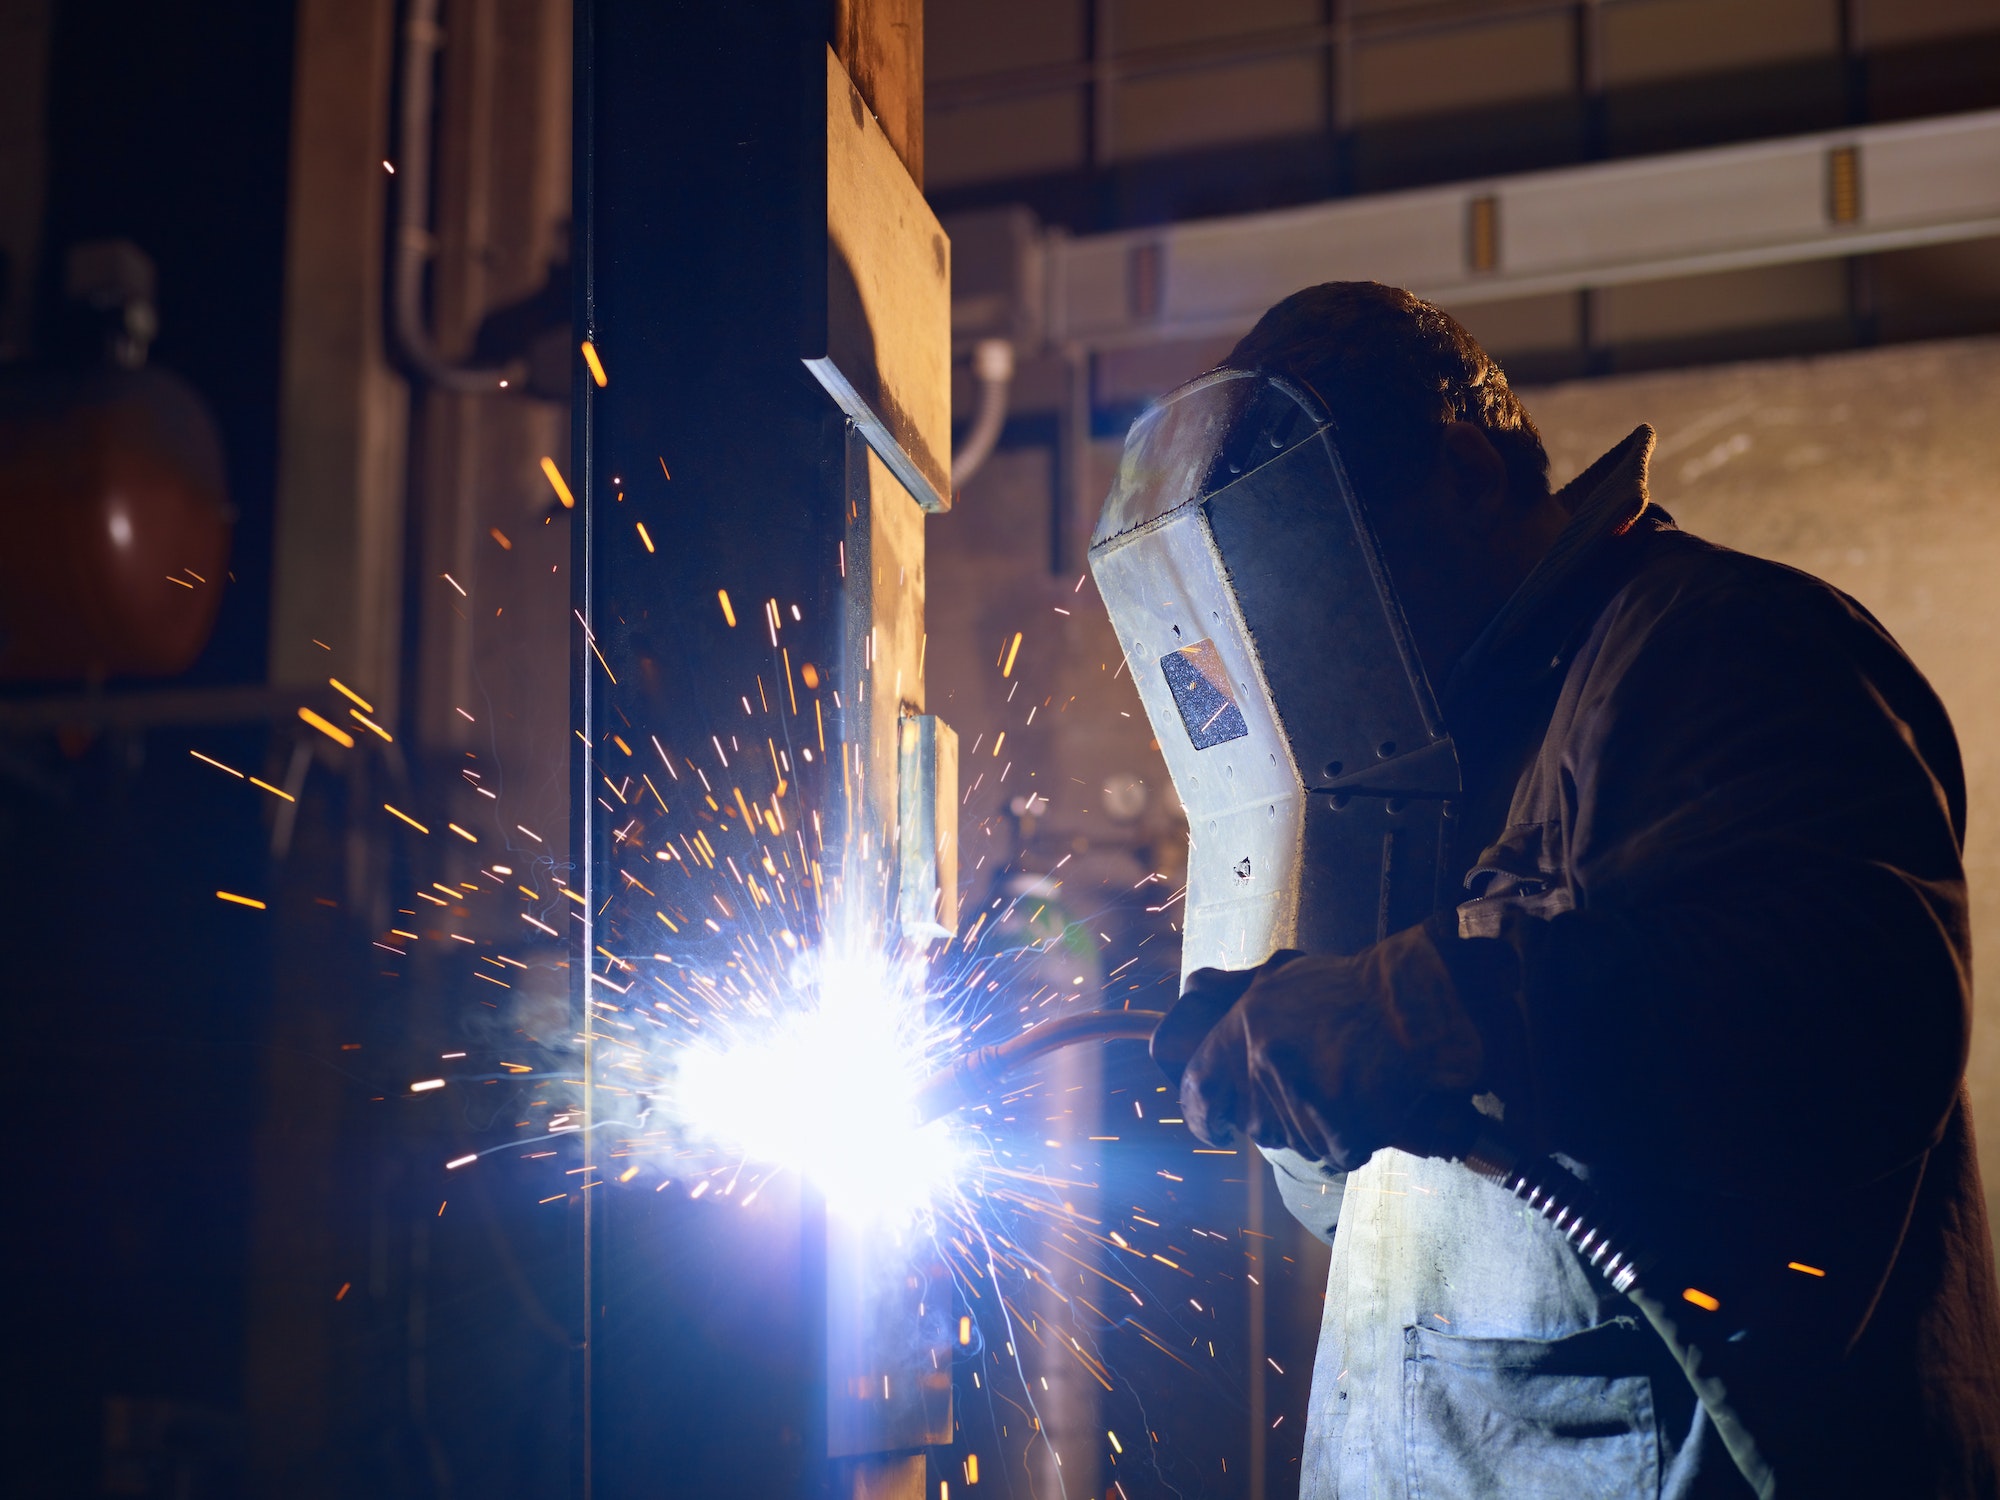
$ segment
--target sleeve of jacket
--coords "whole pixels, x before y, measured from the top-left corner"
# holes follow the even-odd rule
[[[1962,864],[1963,782],[1949,723],[1926,683],[1875,622],[1832,590],[1773,567],[1658,603],[1619,602],[1600,624],[1597,655],[1584,684],[1561,763],[1574,911],[1510,925],[1532,1085],[1550,1144],[1587,1160],[1606,1150],[1678,1182],[1735,1195],[1810,1190],[1868,1181],[1926,1151],[1938,1138],[1962,1077],[1969,1034],[1969,936]]]

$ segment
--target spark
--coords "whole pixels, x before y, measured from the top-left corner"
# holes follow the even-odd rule
[[[217,898],[227,903],[237,904],[257,910],[267,910],[267,903],[261,900],[221,890],[216,890],[215,894]]]
[[[594,635],[588,623],[579,611],[573,610],[573,614],[584,631],[587,641],[613,685],[617,685],[617,679],[596,643]]]
[[[329,678],[329,685],[357,706],[362,712],[372,714],[375,710],[371,703],[337,679]]]
[[[608,387],[608,376],[592,341],[586,339],[581,344],[580,349],[595,384],[600,388]]]
[[[387,742],[393,743],[393,736],[383,728],[358,710],[350,709],[350,716],[366,728]]]
[[[783,1005],[767,1025],[745,1030],[723,1044],[700,1042],[679,1054],[672,1095],[674,1112],[693,1138],[758,1162],[798,1171],[822,1191],[832,1209],[865,1220],[908,1222],[951,1189],[962,1171],[961,1151],[947,1122],[918,1123],[915,1092],[931,1071],[935,1042],[923,1020],[922,967],[916,963],[898,963],[855,940],[800,956],[784,979]]]
[[[345,748],[352,748],[355,743],[353,736],[343,729],[329,721],[308,707],[301,707],[298,711],[299,718]]]
[[[803,611],[771,596],[764,605],[769,666],[757,668],[758,699],[736,688],[748,717],[727,746],[710,740],[731,784],[713,783],[685,751],[709,725],[682,724],[672,755],[639,717],[616,709],[573,724],[592,775],[612,749],[631,759],[647,738],[675,783],[677,754],[698,777],[675,821],[650,775],[610,775],[601,786],[610,864],[582,874],[531,828],[445,826],[468,842],[501,841],[494,852],[523,865],[489,865],[473,880],[413,891],[439,869],[405,881],[400,897],[439,905],[458,932],[422,929],[428,953],[499,988],[510,971],[523,992],[480,1000],[515,1037],[516,1061],[479,1063],[477,1074],[410,1083],[406,1098],[456,1085],[521,1095],[513,1140],[555,1146],[552,1135],[575,1132],[605,1164],[578,1168],[579,1183],[540,1202],[576,1204],[590,1189],[678,1191],[688,1213],[773,1212],[784,1176],[808,1184],[831,1216],[938,1247],[965,1297],[936,1328],[944,1345],[995,1353],[1048,1337],[1112,1389],[1115,1337],[1145,1340],[1190,1369],[1174,1350],[1116,1313],[1107,1317],[1075,1289],[1117,1291],[1139,1308],[1176,1302],[1151,1280],[1169,1273],[1207,1282],[1208,1235],[1192,1252],[1175,1246],[1172,1212],[1156,1258],[1089,1216],[1110,1207],[1085,1198],[1125,1148],[1083,1107],[1048,1116],[1066,1153],[1103,1153],[1063,1174],[1039,1145],[1051,1124],[1015,1122],[1001,1098],[932,1124],[919,1123],[916,1092],[946,1061],[1009,1030],[1070,1008],[1081,997],[1040,983],[1070,977],[1066,952],[1029,936],[1042,907],[996,900],[941,947],[907,943],[874,882],[894,867],[894,848],[861,824],[851,800],[871,769],[864,747],[842,742],[842,709],[901,696],[908,678],[900,659],[871,685],[791,656],[784,633]],[[553,980],[571,920],[596,935],[576,946],[584,999],[575,1036],[533,1035],[537,983]],[[504,937],[504,913],[477,916],[486,881],[501,895],[515,879],[521,920],[550,941],[524,962],[493,952]],[[1100,1319],[1090,1347],[1060,1333],[1034,1299],[1050,1297]],[[1032,769],[1010,727],[988,721],[970,753]],[[609,679],[617,681],[592,626],[625,622],[615,606],[602,603],[578,624]],[[1018,694],[1023,631],[1003,632],[995,663]],[[463,763],[475,791],[505,801],[502,779],[475,755]],[[447,1176],[475,1164],[501,1143],[483,1134],[440,1166]],[[389,953],[415,952],[419,915],[398,907],[413,925],[381,936]],[[566,509],[578,507],[562,471],[550,458],[541,467]],[[376,708],[342,682],[327,681],[360,712],[343,722],[350,731]],[[727,628],[740,624],[731,595],[716,578],[692,589],[713,588]],[[648,555],[660,555],[659,541],[635,515],[636,536]],[[870,634],[858,653],[869,666],[890,652]],[[383,809],[425,835],[433,829],[386,802]],[[582,356],[602,386],[602,361],[586,341]],[[202,756],[216,768],[283,796],[270,785]],[[978,1484],[978,1457],[964,1455],[964,1483]],[[504,720],[507,706],[495,701],[478,721]],[[769,782],[753,750],[766,737]],[[1048,797],[1030,793],[1029,810],[1049,811]],[[490,529],[495,546],[515,551],[504,531]],[[1137,960],[1126,958],[1106,979],[1125,977]],[[1006,982],[1008,962],[1021,961],[1020,982]],[[1023,1100],[1049,1081],[1024,1079]],[[1127,1454],[1119,1434],[1107,1433],[1113,1454]],[[670,932],[672,954],[650,951]],[[587,1113],[577,1086],[595,1091]],[[1197,1162],[1187,1179],[1217,1168]],[[1134,1175],[1154,1170],[1138,1156]]]
[[[1683,1300],[1704,1310],[1713,1312],[1719,1309],[1720,1303],[1718,1299],[1706,1292],[1691,1287],[1684,1290],[1682,1294]]]
[[[431,831],[428,827],[406,813],[385,802],[383,806],[386,811],[426,836]]]
[[[574,509],[576,501],[573,494],[559,469],[551,457],[545,456],[541,459],[540,466],[564,509]]]

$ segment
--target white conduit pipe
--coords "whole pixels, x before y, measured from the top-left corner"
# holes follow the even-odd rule
[[[955,492],[965,484],[990,456],[1001,434],[1007,414],[1009,390],[1014,371],[1015,357],[1013,346],[1008,340],[982,339],[974,348],[973,365],[981,390],[978,412],[962,446],[952,457],[951,485]]]
[[[411,367],[428,382],[443,389],[470,394],[499,394],[505,381],[518,385],[521,371],[514,367],[485,368],[453,365],[437,352],[423,314],[422,300],[424,273],[436,244],[428,226],[432,163],[432,77],[443,34],[437,20],[438,0],[408,0],[401,88],[401,158],[395,165],[397,182],[392,311],[392,327],[398,348]]]

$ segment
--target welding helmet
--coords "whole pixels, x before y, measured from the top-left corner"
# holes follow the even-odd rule
[[[1336,425],[1312,394],[1269,374],[1219,369],[1173,390],[1135,422],[1089,550],[1090,565],[1190,825],[1182,970],[1256,966],[1280,948],[1350,954],[1456,900],[1449,850],[1461,772],[1362,502],[1347,478]]]

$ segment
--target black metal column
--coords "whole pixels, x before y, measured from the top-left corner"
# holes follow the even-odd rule
[[[799,362],[825,302],[823,66],[831,7],[797,1],[738,5],[586,0],[577,7],[577,206],[579,327],[599,352],[609,384],[579,376],[572,474],[584,521],[577,531],[576,710],[591,745],[576,747],[577,858],[593,897],[577,926],[576,1010],[583,1025],[585,965],[601,949],[650,952],[670,940],[647,902],[618,900],[622,844],[660,835],[703,802],[688,759],[717,770],[711,736],[727,751],[736,733],[745,795],[770,800],[764,725],[746,742],[747,709],[780,692],[763,615],[766,599],[782,602],[792,663],[814,662],[831,677],[845,648],[839,597],[847,423]],[[807,1495],[823,1482],[821,1224],[797,1187],[751,1214],[690,1201],[685,1193],[592,1192],[588,1220],[587,1483],[600,1495]],[[611,786],[643,767],[660,785],[672,814],[620,800]],[[833,811],[794,747],[802,797]],[[827,733],[839,735],[839,711],[824,703]],[[597,1118],[624,1103],[599,1093]],[[651,743],[679,763],[676,783]],[[728,592],[737,623],[726,620],[718,591]]]

